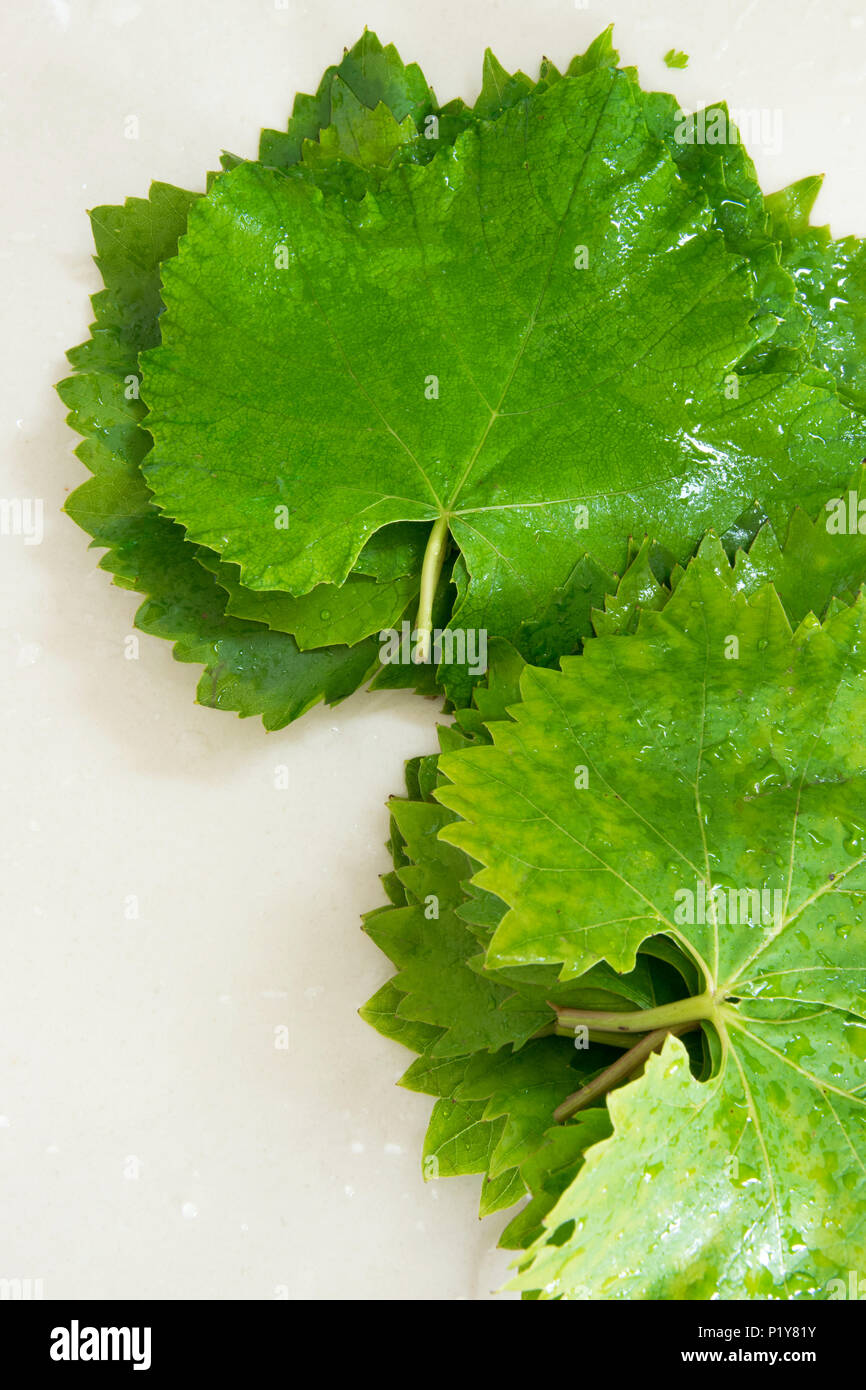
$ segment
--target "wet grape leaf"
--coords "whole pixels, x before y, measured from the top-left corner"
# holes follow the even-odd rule
[[[775,1019],[766,1006],[755,1005],[753,1014],[732,1030],[721,1072],[709,1082],[697,1082],[691,1074],[682,1041],[669,1037],[662,1054],[650,1058],[644,1076],[608,1097],[614,1136],[587,1150],[583,1166],[549,1211],[512,1287],[537,1291],[540,1298],[740,1299],[745,1298],[830,1298],[856,1265],[866,1234],[866,1173],[864,1169],[863,1024],[853,1027],[835,1009]]]
[[[194,208],[181,252],[166,268],[163,345],[146,355],[144,391],[156,444],[144,467],[161,507],[187,527],[191,536],[240,566],[245,586],[303,594],[321,582],[344,583],[368,537],[390,522],[446,520],[467,572],[453,623],[510,637],[573,569],[576,536],[605,569],[621,566],[627,534],[657,517],[657,539],[683,560],[709,523],[725,530],[757,493],[774,516],[798,499],[808,503],[850,474],[866,437],[860,419],[837,401],[831,377],[821,372],[736,374],[758,339],[752,278],[745,263],[726,253],[701,190],[688,188],[647,127],[635,85],[625,73],[600,67],[579,78],[562,79],[465,133],[429,164],[396,169],[361,203],[323,195],[302,178],[245,165],[223,176]],[[280,508],[288,508],[288,527],[273,524]]]
[[[864,744],[866,600],[837,605],[822,627],[811,615],[793,632],[772,586],[744,595],[718,541],[707,541],[660,612],[645,611],[633,636],[597,637],[557,672],[527,667],[509,723],[492,725],[493,744],[444,755],[438,799],[462,817],[440,833],[484,865],[474,881],[509,906],[487,952],[490,966],[560,963],[568,979],[603,959],[625,970],[648,932],[664,932],[700,970],[701,990],[685,1005],[720,1041],[716,1071],[709,1079],[692,1077],[682,1042],[669,1039],[662,1059],[650,1059],[644,1077],[609,1097],[615,1137],[591,1151],[581,1173],[550,1213],[517,1286],[545,1297],[819,1297],[854,1264],[864,1234],[866,1177],[863,1161],[866,1036],[866,748]]]

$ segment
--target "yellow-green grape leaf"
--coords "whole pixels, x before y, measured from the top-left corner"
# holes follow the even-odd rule
[[[662,1060],[650,1059],[644,1077],[609,1097],[614,1137],[597,1149],[552,1212],[518,1284],[545,1297],[820,1297],[854,1265],[866,1231],[866,927],[866,668],[866,599],[835,608],[822,627],[811,615],[793,632],[772,586],[742,594],[719,542],[707,541],[662,610],[643,614],[635,635],[598,637],[556,672],[527,667],[509,723],[492,725],[493,745],[444,755],[438,799],[462,817],[440,833],[483,865],[475,882],[508,906],[486,956],[491,967],[559,963],[566,978],[603,959],[624,970],[649,932],[664,932],[692,959],[701,977],[694,994],[654,1014],[653,1027],[694,1020],[716,1038],[714,1074],[705,1080],[692,1077],[681,1042],[669,1039]]]

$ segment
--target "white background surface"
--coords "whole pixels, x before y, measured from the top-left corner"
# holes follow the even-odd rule
[[[736,109],[782,112],[782,147],[752,147],[765,190],[824,169],[828,176],[817,212],[840,234],[866,231],[861,131],[866,87],[866,4],[852,0],[575,4],[570,0],[315,0],[138,0],[5,0],[0,21],[2,117],[2,497],[44,497],[46,534],[41,547],[0,536],[0,794],[4,945],[0,973],[0,1278],[42,1278],[46,1297],[271,1298],[280,1285],[295,1299],[484,1299],[505,1277],[508,1257],[493,1250],[502,1221],[478,1225],[476,1179],[422,1184],[419,1152],[430,1101],[392,1086],[410,1056],[359,1022],[354,1010],[386,977],[385,961],[358,929],[358,913],[381,902],[387,794],[400,792],[402,759],[434,748],[435,705],[408,695],[360,695],[278,734],[193,704],[196,670],[173,662],[168,644],[142,636],[139,661],[123,659],[136,599],[113,586],[60,506],[84,475],[51,384],[64,374],[63,350],[87,336],[90,294],[98,288],[85,208],[145,193],[152,177],[196,189],[222,149],[254,155],[260,126],[284,127],[295,91],[313,91],[324,69],[368,25],[421,65],[440,99],[476,96],[483,47],[535,75],[542,53],[562,65],[612,19],[623,60],[638,65],[645,85],[675,90],[687,110],[722,96]],[[672,45],[692,55],[688,71],[668,72],[661,58]],[[274,1050],[274,1027],[288,1025],[290,1050]],[[275,790],[274,768],[289,765],[290,789]],[[140,898],[140,920],[125,920],[128,895]],[[128,115],[139,117],[139,140],[123,138]]]

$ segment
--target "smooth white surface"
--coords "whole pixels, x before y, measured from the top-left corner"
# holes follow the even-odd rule
[[[387,794],[400,792],[402,759],[434,748],[435,705],[406,695],[358,695],[335,711],[318,710],[281,734],[194,705],[195,669],[173,663],[168,645],[143,636],[139,661],[124,660],[135,597],[113,587],[60,505],[84,474],[51,384],[64,374],[63,350],[87,336],[90,294],[98,288],[84,208],[145,193],[152,177],[197,189],[222,148],[252,155],[261,125],[284,126],[295,90],[313,90],[324,68],[368,25],[423,67],[441,99],[476,96],[482,49],[489,43],[506,66],[535,72],[542,53],[563,64],[613,18],[622,59],[639,66],[644,84],[677,91],[686,109],[723,96],[735,110],[759,112],[782,144],[751,145],[766,190],[822,169],[829,174],[818,210],[838,234],[866,231],[861,132],[866,66],[866,5],[840,0],[756,0],[746,4],[619,3],[576,6],[572,0],[372,0],[368,3],[209,0],[6,0],[0,20],[2,76],[2,496],[45,499],[45,543],[0,537],[2,883],[5,901],[0,1003],[0,1278],[42,1278],[46,1297],[292,1298],[482,1299],[505,1278],[507,1258],[493,1249],[502,1222],[477,1223],[475,1179],[422,1184],[419,1154],[430,1101],[392,1086],[410,1056],[359,1022],[354,1010],[387,976],[383,959],[358,929],[358,912],[381,902]],[[672,45],[692,55],[686,72],[667,71],[661,57]],[[290,766],[290,789],[274,789],[276,765]],[[277,1025],[289,1027],[290,1049],[273,1048]],[[127,116],[138,116],[139,139],[123,137]],[[139,920],[125,917],[131,894],[140,900]]]

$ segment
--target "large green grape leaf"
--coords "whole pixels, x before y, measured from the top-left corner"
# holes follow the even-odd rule
[[[602,959],[627,969],[646,933],[665,931],[700,968],[701,988],[674,1007],[655,1010],[647,1028],[695,1018],[720,1041],[714,1074],[700,1081],[691,1076],[682,1044],[672,1039],[640,1080],[610,1098],[615,1137],[591,1152],[583,1170],[552,1211],[518,1285],[546,1297],[655,1297],[818,1296],[857,1259],[866,1224],[866,1106],[866,799],[864,746],[866,599],[833,605],[823,626],[809,615],[794,633],[771,586],[745,595],[719,542],[706,542],[660,612],[645,611],[633,636],[598,637],[558,672],[526,668],[509,724],[492,725],[493,745],[444,755],[439,761],[453,785],[440,787],[436,796],[464,818],[440,832],[484,865],[475,882],[509,904],[487,953],[491,966],[561,962],[566,979]]]
[[[577,506],[588,506],[591,553],[604,565],[618,564],[628,531],[659,515],[659,538],[682,558],[709,521],[727,526],[758,491],[771,507],[825,488],[848,474],[861,449],[859,429],[822,374],[739,377],[735,396],[725,393],[735,366],[754,344],[754,302],[746,266],[726,254],[703,197],[690,194],[646,126],[631,80],[612,69],[598,69],[579,79],[563,79],[463,136],[429,165],[399,169],[359,205],[325,197],[301,180],[246,165],[224,176],[194,210],[181,253],[166,269],[163,344],[145,357],[145,389],[156,446],[144,467],[160,504],[202,542],[240,565],[244,584],[302,594],[320,582],[343,583],[369,535],[397,520],[447,522],[469,572],[458,623],[511,636],[538,600],[563,582],[573,564]],[[589,247],[589,267],[575,269],[575,245]],[[276,530],[274,509],[289,507],[290,526]],[[438,399],[426,390],[435,375]]]
[[[210,648],[217,611],[293,634],[303,650],[333,641],[352,645],[377,629],[397,624],[418,583],[418,552],[423,540],[418,527],[386,527],[365,546],[346,587],[323,584],[304,596],[243,588],[235,570],[201,548],[191,551],[213,571],[229,596],[207,587],[175,553],[184,533],[169,524],[153,531],[149,495],[138,479],[138,466],[148,446],[137,395],[137,349],[159,342],[159,263],[173,254],[193,194],[154,184],[149,200],[131,200],[122,208],[97,208],[92,221],[106,290],[94,299],[98,317],[91,340],[69,354],[81,376],[61,384],[61,393],[72,408],[71,423],[87,437],[79,452],[97,476],[71,499],[69,510],[108,552],[102,563],[130,587],[159,588],[160,570],[191,578],[190,590],[175,594],[174,619],[196,611],[204,593],[208,629],[199,634],[180,625],[178,652]],[[298,161],[324,187],[361,197],[379,162],[392,158],[425,160],[474,118],[498,114],[522,100],[532,85],[523,74],[508,75],[489,51],[485,57],[482,91],[473,112],[458,102],[438,110],[435,125],[428,120],[436,104],[416,65],[404,66],[392,46],[385,48],[369,32],[325,75],[316,98],[298,98],[299,117],[284,137],[271,133],[276,144],[271,162],[285,166]],[[729,122],[723,142],[715,129],[712,145],[674,139],[675,100],[663,94],[639,93],[650,129],[665,143],[685,181],[704,190],[729,248],[751,258],[760,302],[760,261],[768,236],[761,232],[761,199],[753,168]],[[568,66],[570,76],[617,65],[609,29]],[[521,636],[529,656],[549,660],[573,644],[551,625],[546,651],[527,624]],[[587,603],[576,605],[569,585],[558,592],[580,637],[589,635]],[[305,707],[307,678],[285,643],[281,657],[302,689],[297,700],[287,695],[287,707]],[[373,684],[386,687],[407,683],[406,671],[387,666]],[[535,90],[544,90],[562,77],[546,59]],[[149,578],[139,558],[162,552],[166,555]],[[771,222],[784,243],[792,237],[778,210]],[[360,669],[354,654],[345,654],[346,677]],[[605,576],[602,590],[587,593],[597,603],[614,581]],[[433,675],[407,682],[434,691]],[[224,661],[220,667],[241,694],[243,688]],[[176,629],[173,620],[151,629],[168,634]],[[787,320],[777,337],[791,330],[792,314],[786,303]],[[199,690],[205,697],[215,684],[206,677]],[[808,221],[808,208],[799,210],[801,229]],[[252,710],[256,697],[250,691],[244,707]],[[227,156],[228,168],[241,162]]]
[[[840,721],[853,694],[860,653],[856,644],[862,601],[838,614],[823,630],[811,619],[798,630],[796,642],[774,591],[766,585],[747,600],[718,542],[707,541],[660,613],[644,612],[635,637],[597,637],[557,672],[528,667],[521,680],[523,704],[511,707],[512,722],[492,726],[493,745],[444,755],[439,765],[454,785],[438,788],[437,799],[463,818],[440,833],[485,866],[476,881],[509,904],[487,956],[493,966],[560,960],[565,976],[578,975],[602,958],[621,970],[632,967],[636,945],[651,931],[683,936],[672,916],[684,872],[694,870],[717,881],[783,892],[786,909],[839,890],[835,880],[861,872],[856,827],[863,818],[858,770],[859,736],[826,724],[828,710]],[[715,979],[739,954],[753,927],[719,935],[710,922],[690,933],[688,948]],[[841,760],[832,777],[799,786],[802,777],[818,778],[831,755]],[[801,840],[791,855],[789,812]],[[838,637],[852,625],[848,646]]]

